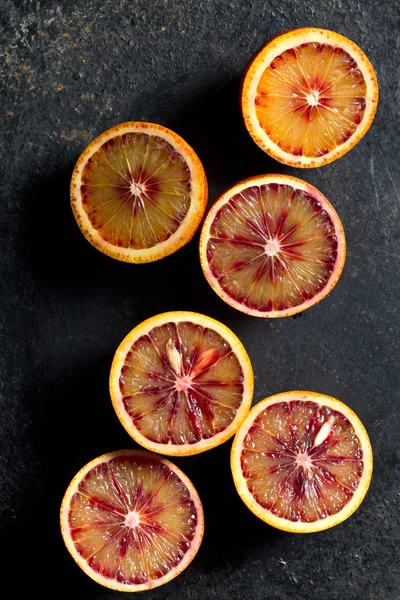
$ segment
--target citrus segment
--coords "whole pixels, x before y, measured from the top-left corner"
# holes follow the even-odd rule
[[[313,167],[328,163],[341,156],[357,143],[370,127],[376,110],[378,97],[378,85],[373,67],[361,49],[348,39],[336,33],[319,29],[303,28],[282,34],[267,44],[250,64],[244,79],[242,94],[242,108],[247,128],[258,145],[277,160],[297,167]]]
[[[81,470],[71,483],[65,495],[61,509],[61,525],[63,537],[68,549],[81,568],[98,583],[120,591],[139,591],[162,585],[180,573],[190,562],[200,546],[204,525],[203,512],[199,498],[192,484],[179,469],[166,460],[142,451],[121,451],[108,454],[94,460]]]
[[[223,442],[234,433],[250,407],[253,387],[253,378],[249,359],[241,343],[228,328],[208,317],[188,312],[173,312],[156,316],[135,328],[125,339],[117,350],[112,366],[110,380],[110,391],[115,410],[128,433],[139,443],[149,449],[171,455],[185,455],[204,451]]]
[[[238,184],[226,192],[214,205],[206,218],[201,235],[200,248],[201,263],[206,277],[213,289],[230,305],[253,316],[267,317],[287,316],[301,311],[317,302],[333,288],[343,268],[345,257],[345,243],[343,229],[338,216],[325,197],[310,185],[288,176],[269,175],[252,178]]]
[[[156,260],[173,252],[186,243],[192,237],[202,218],[207,200],[207,185],[203,168],[196,154],[177,134],[160,126],[147,123],[124,123],[106,132],[89,145],[80,158],[74,170],[71,185],[71,201],[76,219],[85,237],[99,249],[115,258],[131,262],[144,262]]]
[[[255,406],[237,434],[232,451],[232,470],[236,486],[244,501],[255,514],[273,526],[295,532],[311,532],[328,528],[346,519],[358,507],[368,488],[372,471],[372,452],[366,432],[356,415],[344,404],[332,398],[308,392],[291,392],[270,397]]]

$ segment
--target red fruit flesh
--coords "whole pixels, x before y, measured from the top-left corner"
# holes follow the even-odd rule
[[[249,490],[257,502],[278,517],[292,521],[313,522],[337,513],[350,501],[361,480],[364,466],[361,444],[349,420],[339,412],[311,401],[304,402],[294,400],[289,402],[278,402],[262,410],[255,420],[244,440],[241,456],[241,467]]]
[[[125,248],[140,249],[150,248],[168,239],[179,227],[190,207],[191,179],[190,170],[185,160],[170,144],[160,137],[139,132],[132,132],[116,136],[103,144],[88,161],[82,175],[81,193],[83,206],[92,225],[104,240],[116,246]]]
[[[338,243],[334,224],[330,216],[313,193],[294,188],[289,185],[271,183],[258,186],[253,185],[234,195],[219,210],[210,228],[210,235],[207,245],[207,260],[212,272],[222,289],[234,300],[260,312],[281,311],[301,305],[323,290],[332,275],[336,263]]]
[[[148,439],[158,443],[185,444],[193,444],[201,440],[210,438],[230,425],[235,417],[243,399],[243,373],[241,365],[228,342],[214,330],[189,322],[171,322],[154,328],[147,334],[137,339],[126,356],[119,383],[125,408],[139,432]]]
[[[90,470],[80,484],[70,503],[69,522],[72,539],[78,552],[95,572],[124,584],[141,584],[161,578],[179,564],[190,547],[195,534],[197,519],[197,510],[186,485],[167,465],[151,457],[124,455],[100,464]]]
[[[258,84],[255,101],[257,118],[261,126],[273,142],[283,150],[296,156],[319,157],[333,150],[352,136],[356,130],[364,115],[366,104],[366,82],[354,59],[344,49],[326,44],[313,42],[302,44],[286,51],[276,57],[263,73]]]

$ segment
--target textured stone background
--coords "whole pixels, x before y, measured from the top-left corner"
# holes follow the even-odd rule
[[[330,531],[309,536],[295,536],[270,529],[246,510],[233,489],[228,462],[229,444],[204,455],[176,462],[191,476],[205,502],[206,532],[201,552],[187,572],[167,586],[149,593],[149,598],[283,600],[399,600],[399,550],[399,280],[399,78],[400,6],[398,0],[324,0],[244,0],[72,0],[56,1],[0,0],[1,237],[0,500],[3,556],[1,582],[10,581],[6,599],[59,597],[108,599],[123,597],[96,585],[80,571],[64,549],[58,529],[58,510],[64,489],[79,468],[100,453],[133,445],[113,413],[107,390],[108,371],[114,350],[124,335],[142,319],[168,309],[193,309],[223,320],[238,333],[248,350],[256,372],[255,402],[275,392],[298,388],[325,392],[343,400],[355,409],[369,430],[375,453],[375,471],[370,491],[360,510],[347,522]],[[176,255],[156,264],[135,267],[113,261],[92,248],[78,231],[69,207],[68,186],[73,164],[87,143],[103,130],[123,120],[153,120],[173,128],[194,146],[204,163],[210,183],[210,199],[241,177],[276,171],[298,175],[320,188],[337,208],[347,233],[348,257],[343,277],[329,298],[299,317],[268,322],[244,316],[224,305],[205,283],[199,266],[195,240]],[[318,170],[296,171],[271,161],[252,143],[240,120],[237,99],[239,77],[252,53],[272,35],[304,24],[329,28],[349,36],[365,50],[377,70],[381,93],[377,116],[370,132],[345,158]]]

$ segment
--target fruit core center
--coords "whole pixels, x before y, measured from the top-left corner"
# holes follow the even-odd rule
[[[319,101],[319,92],[315,90],[312,91],[306,95],[306,99],[308,103],[310,106],[314,106],[318,105]]]
[[[131,182],[130,188],[131,194],[137,196],[141,196],[141,194],[145,193],[145,189],[143,185],[144,184],[137,183],[134,181]]]
[[[274,256],[278,254],[280,250],[280,245],[278,240],[276,239],[271,239],[270,241],[269,239],[265,245],[265,253],[269,256]]]
[[[125,518],[125,525],[133,529],[137,527],[140,523],[140,518],[137,512],[135,511],[129,511]]]
[[[310,469],[312,465],[312,461],[310,457],[306,451],[305,453],[301,453],[297,454],[296,459],[296,464],[306,470]]]
[[[175,377],[175,388],[178,392],[188,390],[193,384],[194,378],[200,373],[211,366],[218,357],[218,353],[217,349],[212,347],[199,353],[193,364],[188,367],[184,365],[182,354],[175,346],[171,338],[167,343],[165,349],[166,355],[169,365],[174,373]]]
[[[176,381],[175,386],[178,391],[185,391],[190,387],[191,383],[191,378],[187,376],[182,376],[184,377],[178,377]]]

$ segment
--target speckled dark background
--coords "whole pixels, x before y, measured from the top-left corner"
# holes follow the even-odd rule
[[[370,491],[356,515],[333,530],[308,536],[286,534],[271,529],[245,509],[234,490],[229,469],[229,444],[200,456],[177,461],[195,483],[205,504],[206,532],[200,553],[185,573],[166,586],[147,593],[151,600],[176,599],[283,600],[399,600],[399,298],[399,77],[399,1],[226,0],[72,0],[56,1],[0,0],[0,66],[1,272],[0,493],[2,564],[0,584],[6,598],[93,598],[104,600],[123,596],[99,587],[80,571],[63,547],[58,524],[59,504],[68,482],[82,465],[101,453],[133,445],[113,413],[106,384],[112,356],[122,337],[140,320],[168,309],[194,309],[224,321],[241,337],[253,362],[256,377],[255,402],[273,393],[296,388],[325,392],[344,400],[358,413],[369,431],[375,454],[375,469]],[[247,317],[224,305],[206,284],[199,265],[195,240],[174,256],[154,264],[139,266],[120,264],[94,250],[80,234],[69,208],[68,184],[74,163],[87,143],[105,129],[124,120],[158,121],[182,134],[201,156],[210,182],[210,201],[239,178],[270,171],[299,175],[322,190],[340,213],[347,235],[348,258],[341,280],[331,295],[299,318],[268,321]],[[381,93],[377,116],[369,134],[345,158],[318,170],[296,171],[269,160],[251,141],[240,120],[237,99],[239,78],[251,54],[270,37],[289,28],[306,25],[326,27],[351,37],[368,54],[377,71]]]

